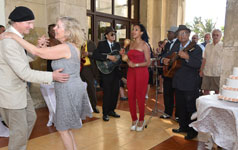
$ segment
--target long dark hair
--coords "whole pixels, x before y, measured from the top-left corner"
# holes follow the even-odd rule
[[[140,27],[141,32],[143,32],[142,37],[141,35],[141,39],[148,43],[149,43],[149,37],[147,33],[146,28],[145,29],[144,25],[140,24],[137,25]]]

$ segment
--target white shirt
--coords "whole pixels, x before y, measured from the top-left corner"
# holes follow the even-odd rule
[[[178,50],[183,50],[185,48],[189,45],[191,41],[188,41],[183,48],[182,44],[180,44],[180,49]]]
[[[111,51],[112,53],[112,48],[113,42],[110,42],[108,39],[107,41],[108,43]]]
[[[25,37],[17,31],[13,26],[10,26],[10,28],[12,31],[12,32],[16,34],[22,38]]]
[[[175,43],[175,41],[178,39],[176,38],[171,41],[172,42],[169,49],[170,51],[171,49]]]
[[[205,76],[209,76],[218,77],[221,75],[222,54],[223,50],[223,44],[224,43],[220,42],[215,45],[212,43],[207,44],[204,51],[203,56],[206,60],[206,61],[203,72]]]
[[[9,29],[14,33],[18,35],[19,37],[24,38],[24,36],[17,31],[13,26],[10,26]],[[27,57],[29,62],[31,62],[35,60],[35,56],[30,53],[27,53]]]

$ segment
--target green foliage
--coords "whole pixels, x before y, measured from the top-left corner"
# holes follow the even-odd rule
[[[215,29],[216,22],[212,22],[214,21],[211,19],[206,19],[203,21],[201,17],[194,17],[193,22],[194,23],[190,24],[186,23],[186,26],[191,29],[194,33],[198,34],[198,37],[199,35],[201,41],[203,42],[204,39],[203,38],[206,33],[211,33],[213,29]]]

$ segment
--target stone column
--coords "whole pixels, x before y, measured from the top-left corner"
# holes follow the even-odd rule
[[[150,37],[150,41],[151,45],[154,49],[158,47],[158,41],[163,40],[168,37],[167,36],[167,31],[173,24],[173,26],[177,26],[184,23],[184,19],[185,11],[184,13],[185,7],[185,0],[144,0],[140,1],[140,22],[145,25],[146,28]]]
[[[220,85],[220,87],[225,84],[226,80],[227,77],[232,74],[233,67],[238,67],[238,29],[238,1],[236,0],[227,0],[226,11],[224,37],[224,44],[222,66],[221,65],[222,71]]]
[[[82,29],[86,29],[87,27],[87,20],[86,9],[87,11],[86,4],[87,6],[86,0],[47,0],[46,3],[46,8],[47,16],[46,21],[47,19],[47,24],[55,23],[57,18],[60,16],[67,16],[75,18],[79,21],[82,28]]]

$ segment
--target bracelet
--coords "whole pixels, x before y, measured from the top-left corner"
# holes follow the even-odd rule
[[[135,67],[139,67],[139,64],[135,64]]]

